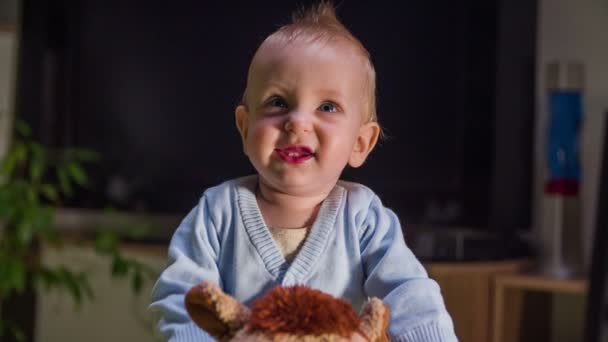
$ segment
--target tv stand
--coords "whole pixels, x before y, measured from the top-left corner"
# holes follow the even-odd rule
[[[475,342],[486,342],[491,341],[493,334],[493,311],[495,288],[495,280],[498,276],[519,274],[531,268],[533,264],[529,259],[458,263],[430,263],[424,264],[430,276],[439,283],[446,306],[454,322],[456,333],[460,341]]]

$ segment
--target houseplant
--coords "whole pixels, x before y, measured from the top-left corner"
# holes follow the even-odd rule
[[[83,149],[53,149],[42,145],[34,140],[29,127],[23,121],[15,123],[16,133],[9,150],[0,163],[0,266],[0,341],[33,341],[36,296],[39,291],[58,289],[66,290],[77,305],[84,300],[92,299],[94,294],[86,272],[74,270],[68,266],[53,266],[45,264],[40,255],[40,247],[61,248],[65,241],[53,224],[55,210],[80,187],[88,185],[86,166],[101,159],[95,152]],[[157,276],[152,268],[134,259],[125,257],[120,248],[120,239],[117,234],[102,230],[90,245],[98,253],[111,258],[111,275],[130,279],[134,291],[139,292],[144,281]]]

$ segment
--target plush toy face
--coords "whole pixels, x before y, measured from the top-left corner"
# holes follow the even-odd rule
[[[389,308],[378,299],[374,298],[367,302],[358,316],[350,304],[320,291],[301,286],[289,287],[276,287],[255,302],[250,309],[224,293],[215,284],[203,283],[192,288],[187,294],[185,300],[186,307],[194,322],[211,335],[221,341],[308,341],[312,342],[323,341],[388,341],[386,334],[389,317]]]

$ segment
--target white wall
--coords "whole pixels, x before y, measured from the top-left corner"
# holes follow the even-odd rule
[[[0,30],[0,160],[8,147],[10,134],[9,127],[12,126],[14,83],[15,58],[16,46],[15,41],[16,34],[11,31],[4,31]]]
[[[0,0],[0,23],[15,23],[17,20],[21,0]]]
[[[582,197],[582,218],[583,248],[589,253],[594,225],[599,172],[604,111],[608,110],[608,0],[539,0],[539,14],[537,44],[537,114],[536,134],[535,218],[542,217],[540,201],[542,193],[546,170],[544,147],[545,132],[547,121],[547,111],[545,87],[546,64],[551,61],[581,61],[585,67],[584,113],[585,117],[581,135],[583,176],[581,193]]]
[[[154,281],[148,281],[139,295],[135,295],[131,289],[130,282],[125,279],[113,279],[110,275],[110,264],[109,260],[96,254],[89,248],[67,246],[61,251],[48,248],[44,249],[42,258],[47,263],[53,265],[67,265],[70,269],[87,270],[91,273],[91,283],[95,296],[94,301],[87,301],[80,307],[75,307],[71,297],[67,293],[58,291],[41,292],[38,302],[36,326],[36,341],[47,342],[66,342],[73,341],[104,342],[109,341],[152,342],[160,340],[155,328],[156,322],[147,308],[150,302],[150,292]],[[152,247],[145,251],[132,250],[127,254],[160,271],[166,264],[166,246],[156,248]]]

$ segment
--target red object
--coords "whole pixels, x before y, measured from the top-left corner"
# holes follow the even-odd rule
[[[579,180],[563,179],[555,179],[547,182],[545,186],[545,193],[550,194],[558,194],[566,196],[577,196],[579,192]]]

